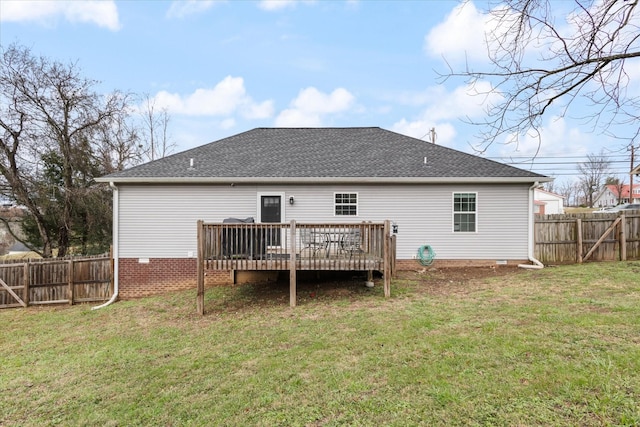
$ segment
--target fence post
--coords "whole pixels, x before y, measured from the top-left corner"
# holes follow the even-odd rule
[[[580,218],[577,218],[576,221],[577,240],[576,247],[576,253],[577,263],[582,263],[583,261],[583,244],[582,239],[583,241],[582,230],[582,222]]]
[[[627,259],[626,246],[626,219],[624,213],[623,213],[619,216],[621,217],[620,230],[620,237],[619,241],[620,249],[620,260],[622,261],[626,261]]]
[[[29,304],[30,288],[29,290],[30,285],[29,264],[27,261],[23,266],[23,282],[24,286],[23,291],[23,300],[26,306],[30,305]]]
[[[72,305],[74,304],[74,293],[75,295],[74,288],[74,263],[73,259],[71,259],[67,261],[68,268],[67,266],[68,282],[68,296],[69,304]]]

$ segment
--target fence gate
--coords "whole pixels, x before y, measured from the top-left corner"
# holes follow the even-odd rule
[[[4,280],[0,279],[0,285],[6,293],[5,301],[0,301],[0,308],[18,307],[20,306],[27,307],[27,303],[14,291],[17,290],[24,290],[25,286],[24,285],[18,286],[9,286]],[[13,302],[12,303],[11,298],[13,298]]]
[[[29,304],[28,297],[28,288],[27,284],[28,278],[28,266],[25,262],[20,264],[12,264],[0,265],[0,308],[25,307]]]

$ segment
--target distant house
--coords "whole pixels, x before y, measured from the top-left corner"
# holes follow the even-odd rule
[[[594,201],[594,207],[609,207],[624,203],[640,203],[640,184],[633,184],[633,193],[630,193],[630,186],[626,184],[621,186],[615,185],[605,185],[597,195]]]
[[[535,214],[564,214],[564,201],[565,197],[536,187],[534,199],[535,200],[534,209]]]
[[[32,250],[28,248],[28,247],[21,242],[17,241],[8,249],[8,254],[11,255],[20,255],[28,253]]]
[[[226,219],[251,217],[258,223],[295,223],[353,224],[391,220],[397,228],[397,268],[422,268],[415,255],[423,245],[430,245],[437,255],[436,265],[479,265],[516,264],[533,260],[534,188],[552,178],[371,126],[367,128],[258,128],[100,178],[99,182],[109,183],[113,190],[114,222],[113,246],[117,283],[121,296],[126,297],[194,287],[196,276],[197,220],[220,224]],[[224,281],[234,276],[228,273],[215,276]]]

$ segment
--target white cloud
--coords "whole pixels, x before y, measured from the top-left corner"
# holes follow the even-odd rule
[[[453,123],[465,119],[482,118],[486,113],[487,103],[495,103],[501,95],[491,91],[491,86],[488,82],[480,81],[472,86],[467,85],[458,87],[448,92],[444,86],[435,86],[418,93],[408,93],[402,94],[396,98],[399,103],[416,107],[424,107],[415,118],[409,120],[403,118],[392,125],[392,129],[400,133],[421,139],[428,137],[431,129],[435,127],[437,135],[436,142],[441,145],[450,146],[458,145],[458,149],[467,150],[466,146],[460,146],[461,141],[455,141],[457,134],[456,127]]]
[[[292,103],[293,106],[302,111],[316,112],[321,114],[334,113],[346,110],[352,105],[354,99],[353,95],[343,88],[336,89],[330,94],[324,94],[313,87],[309,87],[300,92],[297,98]]]
[[[539,129],[539,139],[536,133],[532,131],[520,138],[517,144],[513,142],[513,135],[506,137],[503,144],[499,144],[496,148],[499,152],[499,156],[503,157],[514,156],[522,157],[549,156],[567,156],[567,154],[574,156],[586,155],[590,153],[599,151],[598,142],[594,140],[591,133],[585,133],[576,127],[570,127],[566,120],[561,117],[554,116],[549,118],[545,125]]]
[[[261,103],[248,102],[243,106],[242,111],[244,116],[249,119],[263,119],[268,118],[272,116],[274,112],[274,104],[272,100],[268,100]]]
[[[455,7],[442,23],[432,28],[425,38],[424,50],[430,55],[444,57],[448,60],[458,60],[466,58],[485,59],[486,55],[485,31],[488,24],[486,15],[479,11],[472,2],[464,2]]]
[[[234,114],[238,114],[247,119],[266,118],[273,115],[273,101],[264,101],[257,104],[246,92],[243,78],[228,76],[211,89],[201,88],[186,96],[165,91],[158,92],[155,96],[155,103],[158,108],[166,108],[170,113],[175,114],[195,116],[230,116]]]
[[[291,108],[281,112],[276,119],[276,126],[283,127],[317,127],[322,125],[322,115],[334,114],[349,110],[353,106],[355,99],[351,93],[343,88],[339,88],[328,94],[323,93],[312,86],[301,91],[297,97],[291,103]]]
[[[502,5],[495,8],[490,13],[484,13],[476,8],[472,1],[465,1],[454,8],[442,23],[432,28],[425,37],[424,44],[425,53],[432,56],[444,58],[448,61],[458,64],[464,62],[487,61],[489,57],[488,43],[497,47],[500,39],[506,35],[518,16]]]
[[[424,115],[432,120],[438,120],[467,117],[471,118],[484,116],[486,113],[486,107],[488,103],[495,104],[502,95],[491,91],[491,85],[487,82],[481,81],[472,86],[460,86],[454,89],[453,92],[443,93],[439,97],[431,102],[431,106],[425,111]]]
[[[421,114],[433,121],[456,118],[471,117],[480,117],[486,113],[485,109],[487,105],[497,103],[501,96],[499,92],[493,91],[490,83],[486,81],[479,81],[472,85],[467,85],[459,86],[452,91],[448,92],[445,86],[441,85],[430,87],[421,92],[408,92],[392,97],[393,101],[402,105],[406,105],[414,107],[427,107],[427,109]]]
[[[302,111],[293,109],[286,109],[280,113],[276,119],[275,126],[278,127],[320,127],[322,124],[321,118],[318,114],[306,113]]]
[[[60,17],[70,22],[92,23],[116,32],[121,28],[119,20],[117,7],[114,1],[62,1],[28,0],[19,1],[5,0],[1,5],[0,21],[19,22],[37,22],[48,25]]]
[[[217,4],[225,2],[224,0],[177,0],[172,2],[166,14],[167,18],[183,18],[186,16],[201,13],[211,8]]]
[[[290,7],[295,7],[299,3],[312,4],[316,2],[312,0],[261,0],[258,4],[259,8],[270,11],[284,9]]]

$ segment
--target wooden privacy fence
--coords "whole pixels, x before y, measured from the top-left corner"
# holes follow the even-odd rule
[[[535,247],[534,256],[544,264],[580,263],[587,260],[606,261],[640,259],[640,211],[629,211],[624,213],[614,214],[597,213],[537,215],[535,221]]]
[[[19,263],[0,264],[0,308],[25,307],[29,305],[44,304],[77,303],[107,301],[113,293],[113,264],[110,255],[101,257],[31,260]]]

